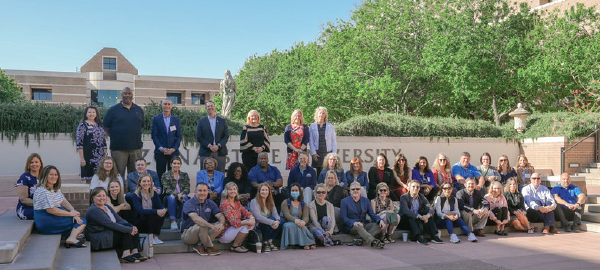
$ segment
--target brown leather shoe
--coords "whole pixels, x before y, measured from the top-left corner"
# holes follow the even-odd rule
[[[208,247],[206,248],[205,249],[208,254],[209,255],[213,256],[222,254],[216,249],[212,247]]]
[[[557,227],[552,226],[551,225],[549,229],[550,233],[557,234],[561,233],[555,228]]]
[[[544,227],[542,231],[542,234],[548,234],[549,232],[549,228],[548,227]]]
[[[480,237],[485,237],[485,233],[484,235],[483,230],[479,229],[474,231],[475,236]]]
[[[196,250],[196,253],[202,256],[204,256],[209,255],[207,251],[205,250],[203,246],[199,245],[193,245],[192,247],[195,252]]]

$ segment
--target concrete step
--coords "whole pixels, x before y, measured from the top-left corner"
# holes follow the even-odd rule
[[[23,246],[31,233],[33,226],[33,220],[20,220],[17,216],[15,210],[10,210],[0,216],[0,228],[2,228],[2,232],[0,234],[0,264],[11,263],[17,255],[19,251]]]
[[[163,226],[161,227],[163,230],[166,229],[170,229],[170,226],[171,222],[169,218],[166,218],[163,223]],[[177,219],[177,221],[178,227],[181,223],[181,220],[179,219]]]
[[[599,223],[584,221],[582,221],[582,223],[580,227],[581,229],[586,231],[589,232],[600,233],[600,225]]]
[[[600,168],[600,163],[589,163],[589,167],[592,168]]]
[[[32,234],[11,264],[7,265],[7,268],[2,268],[9,270],[23,269],[48,270],[54,269],[55,259],[59,249],[61,235],[48,235]]]
[[[164,241],[173,240],[180,240],[181,238],[181,234],[180,230],[174,230],[166,229],[162,229],[159,238],[160,239]]]
[[[190,247],[190,246],[186,244],[181,240],[163,240],[164,243],[159,245],[155,245],[153,246],[154,254],[162,254],[183,253],[191,252],[193,251]],[[220,243],[219,244],[215,243],[215,248],[220,249],[229,249],[229,247],[222,247]]]
[[[585,204],[584,214],[585,213],[589,212],[596,213],[600,213],[600,204]]]
[[[600,204],[600,195],[589,195],[588,197],[587,195],[586,202],[588,204]]]
[[[583,221],[588,221],[598,223],[600,223],[600,213],[594,213],[588,212],[590,213],[584,213],[584,214],[582,218]]]
[[[588,179],[590,180],[586,180],[586,183],[587,185],[600,186],[600,179]]]
[[[119,259],[115,250],[107,250],[105,251],[97,251],[91,252],[91,270],[121,269],[121,265]]]
[[[54,269],[69,270],[91,270],[91,255],[90,242],[86,242],[87,247],[83,248],[78,248],[72,247],[68,249],[63,246],[60,246],[57,256],[55,260]]]

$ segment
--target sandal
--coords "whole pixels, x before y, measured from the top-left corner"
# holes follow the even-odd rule
[[[244,248],[246,247],[240,246],[236,246],[238,247],[231,246],[231,249],[229,250],[239,253],[244,253],[248,252],[248,249]]]
[[[312,244],[310,247],[310,249],[314,249],[312,250],[317,249],[317,245],[316,244]]]
[[[139,263],[140,261],[136,259],[131,255],[125,257],[122,257],[120,260],[121,263]]]
[[[274,245],[272,241],[268,243],[269,248],[270,246],[271,251],[278,251],[278,248]]]
[[[534,234],[534,230],[535,232],[534,228],[529,228],[527,231],[528,234]]]
[[[270,253],[271,251],[271,247],[270,249],[269,245],[265,245],[263,248],[263,252],[266,253]]]
[[[391,243],[395,243],[396,241],[393,239],[391,234],[388,234],[386,238],[387,241]]]
[[[306,245],[308,246],[304,246],[304,250],[310,250],[310,246]]]
[[[149,258],[145,257],[139,253],[134,253],[136,254],[131,254],[132,257],[141,261],[142,262],[147,260]]]
[[[73,246],[77,248],[84,248],[88,246],[84,244],[84,243],[80,241],[80,242],[75,243],[71,243],[65,242],[64,246],[66,247],[64,248],[71,248],[69,247]]]

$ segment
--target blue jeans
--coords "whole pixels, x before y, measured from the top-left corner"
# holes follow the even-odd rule
[[[259,223],[258,226],[258,230],[260,230],[263,236],[263,241],[269,241],[274,239],[279,236],[280,233],[282,229],[283,225],[281,222],[277,229],[274,229],[269,225],[263,223]],[[273,216],[269,217],[268,218],[272,220],[276,220]]]
[[[456,221],[450,221],[452,220],[446,218],[437,220],[436,223],[438,227],[442,227],[444,224],[449,234],[454,234],[453,230],[454,226],[460,227],[468,236],[471,232],[468,227],[463,220],[459,217]]]
[[[176,220],[177,216],[181,216],[181,214],[178,215],[177,211],[177,207],[180,206],[181,209],[183,205],[183,203],[178,200],[176,196],[168,195],[165,198],[169,215],[169,216],[171,220]],[[189,199],[187,195],[184,195],[184,201],[186,201]]]

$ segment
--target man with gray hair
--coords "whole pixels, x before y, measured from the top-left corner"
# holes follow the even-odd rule
[[[226,120],[216,115],[216,107],[214,101],[207,101],[205,105],[207,116],[198,120],[196,131],[196,138],[199,143],[199,150],[198,154],[200,157],[200,164],[205,164],[204,163],[204,159],[211,157],[217,160],[218,167],[215,169],[221,172],[225,172],[225,166],[228,152],[227,151],[227,143],[229,139],[228,124]],[[201,170],[204,169],[201,165]],[[249,170],[252,168],[246,168]]]
[[[128,173],[135,171],[135,161],[142,157],[142,149],[143,145],[142,138],[142,129],[144,125],[144,113],[142,108],[132,102],[133,98],[132,88],[126,87],[121,92],[121,102],[111,107],[107,112],[104,118],[103,124],[105,131],[110,136],[110,144],[111,156],[114,158],[116,167],[121,176],[126,176],[125,170]]]
[[[554,233],[556,234],[560,232],[554,227],[555,220],[554,215],[554,211],[556,208],[556,202],[549,189],[541,184],[541,176],[537,173],[533,173],[530,179],[531,183],[523,188],[522,192],[524,199],[527,217],[530,222],[542,222],[543,220],[544,226],[542,232],[543,234]]]
[[[361,189],[361,185],[357,182],[353,182],[350,186],[350,190],[351,196],[342,199],[340,206],[340,215],[342,219],[343,229],[344,233],[354,235],[358,235],[374,248],[384,248],[385,244],[378,239],[375,238],[386,226],[385,222],[377,215],[374,212],[368,199],[360,195]],[[367,215],[370,217],[371,221],[366,220]]]

